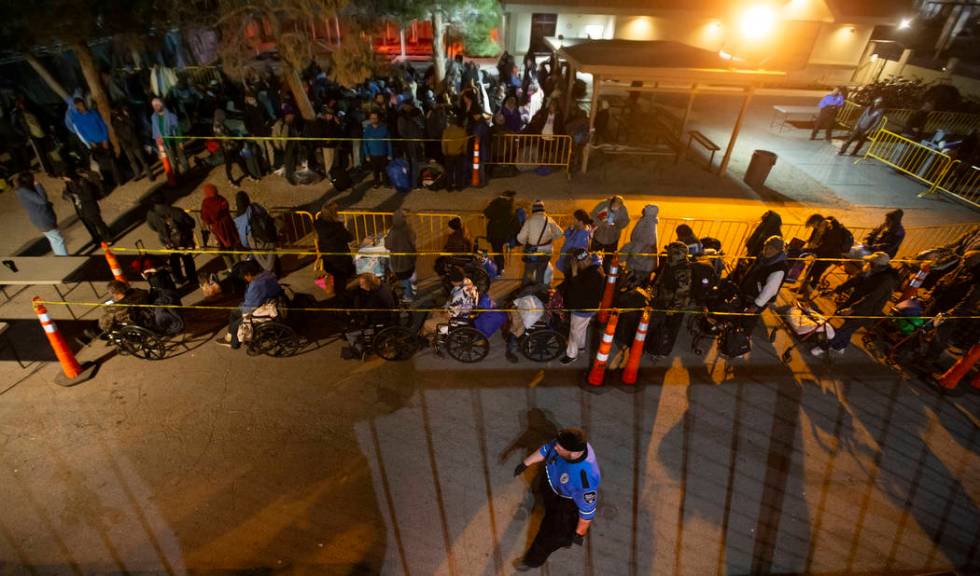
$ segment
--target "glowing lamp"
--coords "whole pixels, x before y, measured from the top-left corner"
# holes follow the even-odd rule
[[[764,38],[770,34],[775,26],[776,22],[776,14],[772,7],[765,5],[756,5],[748,8],[743,12],[739,21],[739,29],[743,37],[752,40],[758,40]]]

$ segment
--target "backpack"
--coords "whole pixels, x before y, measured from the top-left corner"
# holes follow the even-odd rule
[[[393,159],[388,164],[385,170],[391,184],[398,192],[405,193],[410,192],[412,186],[409,175],[409,165],[404,159]]]
[[[729,324],[725,328],[720,337],[718,343],[718,350],[720,354],[728,358],[736,358],[745,354],[751,350],[751,343],[749,337],[741,326],[734,324]]]
[[[278,232],[274,221],[270,214],[263,209],[256,208],[251,211],[249,221],[252,236],[257,242],[264,243],[275,243],[278,239]]]

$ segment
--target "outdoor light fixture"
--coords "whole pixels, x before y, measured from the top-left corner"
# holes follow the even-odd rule
[[[722,59],[727,60],[732,60],[733,56],[729,53],[723,50],[719,50],[719,55]]]
[[[902,18],[898,26],[898,29],[903,30],[910,28],[912,24],[912,19],[910,18]]]
[[[771,33],[776,23],[776,14],[772,7],[767,5],[756,5],[748,8],[744,11],[739,20],[739,28],[742,35],[746,38],[752,40],[762,39]]]
[[[721,26],[720,22],[716,21],[713,21],[708,24],[707,28],[709,32],[716,32],[720,30]]]

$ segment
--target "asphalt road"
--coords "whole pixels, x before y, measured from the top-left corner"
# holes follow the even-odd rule
[[[601,465],[600,513],[585,547],[558,551],[542,573],[558,575],[926,572],[952,566],[979,568],[978,396],[944,397],[853,350],[832,365],[794,355],[787,366],[776,357],[789,344],[781,335],[773,347],[759,339],[749,361],[725,362],[709,351],[703,359],[688,353],[687,334],[681,334],[677,358],[641,368],[641,386],[592,395],[578,387],[584,366],[508,364],[498,338],[484,363],[468,366],[424,352],[406,363],[341,361],[337,342],[289,359],[254,358],[214,345],[205,333],[174,357],[157,363],[118,356],[103,364],[95,380],[68,389],[50,383],[57,367],[47,365],[0,394],[0,558],[4,574],[508,574],[528,542],[535,519],[528,490],[532,472],[512,479],[515,462],[567,425],[586,427]]]

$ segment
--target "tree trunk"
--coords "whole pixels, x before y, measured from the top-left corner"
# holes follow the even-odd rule
[[[94,56],[89,47],[84,41],[72,43],[72,48],[79,62],[82,71],[97,109],[107,127],[111,143],[117,155],[119,154],[119,146],[111,122],[111,105],[102,83],[99,71],[95,62]]]
[[[306,88],[301,79],[298,71],[295,67],[283,62],[283,75],[292,93],[297,105],[300,114],[304,120],[310,121],[315,119],[316,115],[307,93]]]
[[[24,53],[25,59],[34,69],[40,77],[57,96],[64,101],[68,99],[70,96],[63,86],[51,75],[40,61],[30,53]]]
[[[433,53],[432,57],[433,59],[435,75],[435,82],[438,87],[445,79],[446,71],[445,48],[444,44],[445,32],[445,24],[443,14],[437,10],[432,14],[433,34],[432,49]]]

